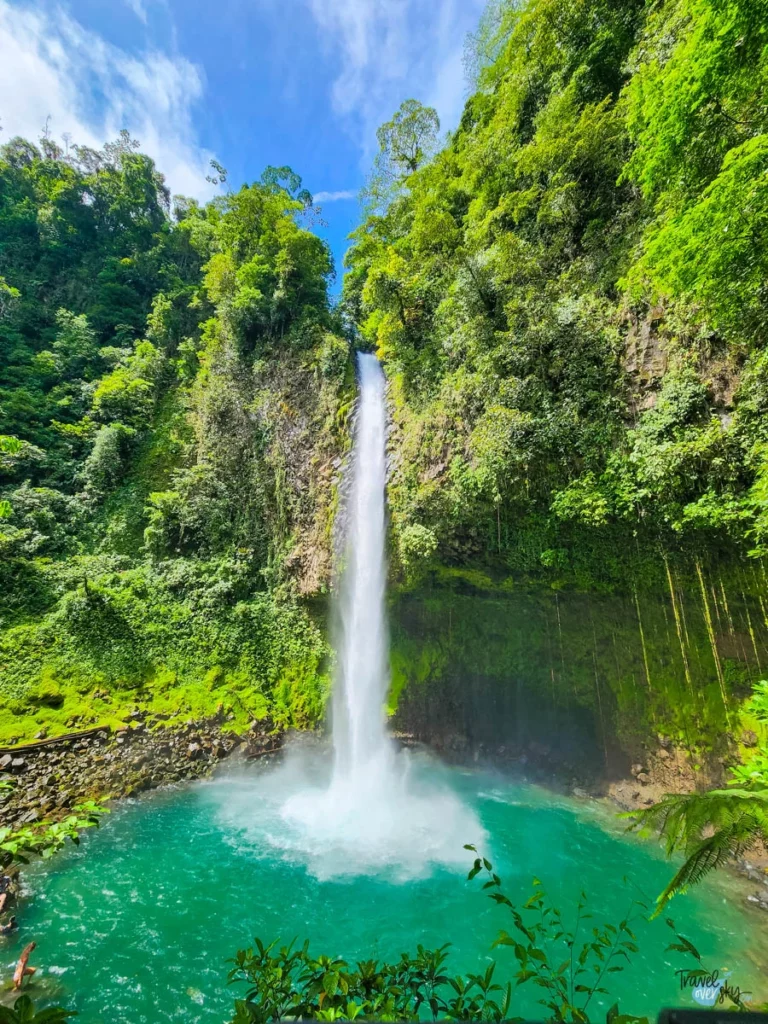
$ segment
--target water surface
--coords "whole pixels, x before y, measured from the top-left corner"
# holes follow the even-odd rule
[[[36,939],[37,991],[79,1010],[79,1024],[157,1024],[168,1021],[219,1023],[227,1019],[236,993],[226,985],[227,958],[254,938],[310,938],[313,950],[354,958],[392,957],[417,945],[453,944],[453,970],[472,970],[486,965],[497,930],[511,922],[465,878],[471,855],[457,847],[454,863],[446,863],[443,839],[438,839],[439,857],[418,849],[403,849],[404,872],[392,860],[342,864],[343,851],[315,857],[282,812],[283,796],[273,770],[254,766],[226,772],[214,780],[160,792],[119,806],[100,828],[50,863],[33,866],[25,876],[30,891],[13,944],[0,947],[0,956],[9,968],[23,944]],[[449,769],[418,756],[413,766],[415,792],[451,790],[487,833],[487,847],[513,901],[526,899],[536,874],[569,921],[583,888],[597,916],[619,922],[638,889],[654,896],[669,878],[670,868],[651,844],[625,837],[607,812],[487,773]],[[759,993],[759,965],[768,960],[758,918],[740,909],[737,883],[722,878],[673,903],[677,926],[700,947],[709,966],[731,969],[734,982]],[[641,951],[625,974],[613,975],[612,992],[625,1012],[654,1013],[660,1006],[681,1002],[674,971],[688,962],[665,950],[672,934],[661,920],[638,928]],[[513,1012],[536,1017],[538,990],[522,988]],[[514,962],[503,948],[494,953],[504,970]]]

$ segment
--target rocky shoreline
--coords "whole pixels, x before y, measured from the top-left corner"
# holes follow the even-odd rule
[[[221,715],[204,720],[169,721],[169,716],[149,715],[136,707],[124,728],[115,731],[100,728],[53,738],[39,737],[36,742],[11,748],[0,748],[0,785],[0,815],[0,827],[23,828],[64,819],[78,804],[91,800],[103,802],[206,776],[217,764],[237,751],[250,760],[267,756],[281,749],[283,736],[268,719],[253,722],[243,736],[232,731],[227,718]],[[18,864],[0,873],[0,909],[5,917],[13,910],[18,894]]]
[[[164,785],[202,777],[236,749],[241,749],[246,757],[257,757],[280,748],[283,736],[275,731],[271,721],[253,722],[245,736],[233,733],[224,717],[170,724],[160,716],[149,716],[136,708],[125,727],[114,732],[107,729],[96,729],[12,748],[0,748],[0,781],[10,782],[10,789],[0,791],[0,821],[4,825],[16,828],[62,817],[78,804],[86,800],[108,800],[132,795]]]

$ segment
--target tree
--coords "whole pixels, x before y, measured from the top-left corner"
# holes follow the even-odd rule
[[[264,187],[272,191],[282,190],[301,203],[306,208],[312,206],[313,198],[310,192],[302,186],[302,178],[287,165],[279,167],[268,165],[261,176],[261,182]]]
[[[59,373],[70,378],[92,379],[93,369],[98,358],[99,348],[95,333],[89,324],[86,315],[77,315],[62,307],[56,314],[57,335],[52,347]]]
[[[434,108],[425,106],[415,99],[410,99],[403,102],[391,120],[380,126],[377,131],[379,148],[370,177],[363,191],[364,202],[373,210],[385,206],[397,193],[404,180],[418,169],[436,153],[440,123],[438,115]]]
[[[507,0],[487,0],[486,6],[481,16],[476,30],[468,35],[465,42],[463,60],[465,76],[470,89],[474,91],[482,87],[483,72],[500,58],[505,43],[512,28],[518,5]]]

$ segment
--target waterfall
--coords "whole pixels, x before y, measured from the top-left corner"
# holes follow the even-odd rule
[[[326,750],[298,745],[288,755],[282,767],[270,775],[261,791],[266,800],[254,829],[287,857],[300,859],[321,880],[342,875],[383,874],[398,881],[426,875],[436,866],[465,870],[467,859],[464,843],[484,845],[487,837],[473,810],[465,805],[448,782],[445,769],[425,752],[397,751],[388,736],[384,706],[388,687],[388,633],[386,625],[386,411],[384,374],[375,355],[358,354],[359,397],[345,521],[346,531],[338,605],[337,666],[332,705],[333,756],[329,765]],[[278,806],[279,825],[268,808]]]
[[[338,667],[333,699],[332,716],[334,751],[334,785],[347,788],[365,784],[370,787],[385,783],[385,777],[392,771],[392,751],[386,733],[383,708],[388,686],[388,660],[385,606],[386,568],[385,546],[386,424],[384,376],[376,356],[360,353],[358,357],[360,392],[352,466],[352,485],[348,509],[344,567],[340,591],[340,634],[338,646]]]

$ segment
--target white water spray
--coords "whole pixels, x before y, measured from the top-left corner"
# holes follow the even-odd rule
[[[384,704],[388,687],[388,651],[385,606],[386,564],[385,552],[386,410],[384,375],[376,357],[362,353],[358,357],[360,391],[353,457],[344,567],[340,589],[338,663],[333,699],[333,761],[330,767],[323,753],[299,748],[289,753],[283,766],[265,777],[255,799],[249,786],[239,799],[233,794],[226,813],[258,850],[278,848],[289,859],[303,861],[314,875],[323,879],[344,875],[383,874],[398,881],[424,876],[438,865],[464,870],[468,859],[463,843],[486,845],[486,836],[474,812],[461,801],[447,781],[447,771],[427,755],[395,750],[387,735]]]

